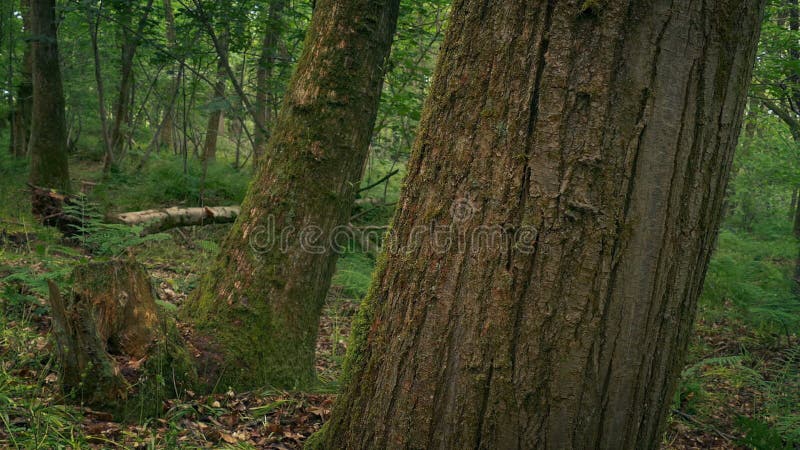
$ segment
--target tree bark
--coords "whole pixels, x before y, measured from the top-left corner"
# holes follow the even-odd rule
[[[17,88],[16,98],[11,115],[11,153],[18,158],[22,158],[28,155],[31,130],[31,120],[33,97],[32,64],[32,56],[31,43],[26,43],[22,63],[20,67],[20,82]],[[23,20],[23,31],[28,35],[31,31],[31,13],[29,0],[21,0],[20,4]]]
[[[68,192],[70,188],[66,135],[65,106],[58,51],[55,0],[31,0],[32,68],[33,96],[30,145],[31,161],[29,180],[34,185]],[[39,214],[35,207],[37,203],[34,197],[34,214]]]
[[[656,449],[690,334],[698,297],[719,224],[723,196],[740,127],[759,31],[764,1],[506,1],[456,0],[388,246],[357,324],[345,370],[345,388],[326,427],[309,448],[457,448]]]
[[[222,124],[225,99],[226,81],[228,76],[225,67],[228,49],[228,34],[227,31],[220,37],[223,55],[219,55],[219,59],[217,67],[217,80],[214,89],[214,94],[211,100],[211,105],[212,109],[208,121],[205,138],[203,156],[204,161],[215,161],[216,155],[218,138],[222,129]]]
[[[256,111],[256,121],[260,121],[255,128],[255,140],[253,152],[253,159],[254,167],[258,166],[263,159],[268,137],[268,129],[271,109],[270,100],[274,98],[270,91],[269,82],[273,76],[278,42],[282,28],[282,12],[285,5],[284,0],[279,0],[270,3],[267,22],[262,39],[261,52],[258,62],[257,72],[256,101],[255,107]]]
[[[290,85],[268,146],[269,158],[261,165],[242,206],[242,213],[227,237],[215,266],[206,274],[184,310],[201,334],[205,333],[218,343],[217,350],[225,362],[220,385],[250,388],[267,385],[292,388],[314,382],[314,354],[319,316],[335,265],[336,255],[322,242],[303,242],[303,231],[315,230],[325,237],[336,227],[347,223],[367,152],[381,91],[385,59],[389,51],[398,13],[399,0],[321,0],[314,11],[304,50]],[[278,242],[281,235],[288,236],[286,246]]]

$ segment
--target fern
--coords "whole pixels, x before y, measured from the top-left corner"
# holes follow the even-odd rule
[[[65,214],[76,219],[80,225],[74,225],[76,233],[75,238],[81,246],[98,256],[119,256],[130,248],[150,242],[162,241],[171,238],[168,234],[162,233],[147,235],[143,235],[143,226],[130,226],[122,224],[112,224],[104,222],[98,205],[89,201],[84,195],[78,195],[72,203],[64,208]]]

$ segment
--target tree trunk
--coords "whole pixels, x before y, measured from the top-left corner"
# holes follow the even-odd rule
[[[217,349],[225,362],[220,385],[250,388],[267,385],[283,387],[304,386],[314,381],[314,354],[319,316],[335,265],[336,255],[324,242],[336,227],[346,224],[367,152],[381,91],[384,67],[397,19],[399,0],[320,0],[315,9],[303,53],[291,82],[268,146],[269,157],[259,169],[242,206],[242,213],[229,234],[214,268],[206,274],[184,310],[193,321],[199,333],[205,333],[218,343]],[[315,231],[326,238],[314,243]],[[282,234],[287,240],[279,244]]]
[[[457,448],[656,449],[689,338],[696,305],[717,231],[725,187],[740,127],[757,41],[763,1],[506,1],[456,1],[388,245],[360,317],[346,367],[345,387],[326,429],[311,442],[326,448]]]
[[[31,43],[27,43],[25,47],[21,67],[20,82],[17,88],[16,98],[11,115],[11,153],[19,159],[28,155],[31,130],[31,118],[33,102],[32,59]],[[21,0],[20,5],[23,18],[23,31],[28,35],[31,31],[31,13],[29,0]]]
[[[65,106],[58,52],[55,0],[32,0],[30,4],[31,8],[31,29],[33,98],[30,143],[31,163],[29,179],[33,185],[65,191],[70,190],[66,135]],[[39,214],[34,205],[34,214]]]
[[[793,235],[800,249],[800,199],[797,195],[799,190],[795,189],[793,199],[793,207],[794,211],[793,224]],[[794,290],[797,295],[800,296],[800,251],[799,249],[795,265],[794,276]]]
[[[268,136],[268,128],[270,121],[270,113],[271,109],[270,100],[275,97],[270,91],[269,83],[272,78],[275,64],[278,41],[282,30],[282,12],[285,5],[284,0],[279,0],[270,3],[267,23],[265,27],[257,70],[256,103],[256,121],[261,123],[255,123],[255,140],[253,152],[253,162],[256,168],[263,159]]]
[[[131,101],[133,85],[133,62],[136,50],[136,46],[131,35],[130,22],[129,20],[122,23],[122,53],[120,65],[121,71],[118,94],[114,107],[114,120],[111,134],[112,156],[115,157],[122,154],[124,145],[127,140],[127,126],[131,120]],[[116,162],[111,158],[106,157],[104,167],[104,172],[109,172],[112,166]],[[131,14],[124,14],[129,19]]]
[[[172,76],[172,87],[171,91],[174,93],[169,105],[165,110],[161,130],[159,133],[159,145],[167,149],[173,149],[174,145],[173,141],[174,129],[174,100],[181,80],[180,75]],[[166,34],[167,44],[169,51],[174,51],[176,47],[176,37],[174,13],[172,7],[171,0],[163,0],[163,7],[165,12]]]
[[[211,100],[211,113],[209,117],[206,131],[203,156],[203,160],[207,162],[216,160],[217,143],[222,125],[225,97],[227,75],[224,58],[227,58],[228,42],[227,31],[220,38],[223,52],[225,56],[220,55],[218,63],[217,77],[217,81],[214,87],[214,95]]]
[[[102,67],[99,49],[98,34],[99,36],[99,27],[102,9],[100,4],[96,13],[96,17],[88,17],[88,21],[94,64],[94,72],[98,97],[98,112],[100,117],[101,127],[101,136],[105,152],[105,159],[104,170],[107,172],[111,167],[114,158],[111,139],[109,135],[105,99],[105,91],[101,67]]]
[[[138,22],[136,29],[131,29],[131,21],[133,13],[131,4],[126,3],[121,6],[122,24],[122,52],[120,65],[121,69],[118,98],[115,104],[113,127],[111,133],[111,139],[114,161],[106,159],[104,171],[109,171],[112,164],[118,163],[123,155],[125,146],[130,137],[130,125],[132,118],[132,109],[134,86],[134,77],[133,64],[139,40],[144,30],[154,0],[149,0]]]

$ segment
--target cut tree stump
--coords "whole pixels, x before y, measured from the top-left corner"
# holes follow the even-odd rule
[[[164,392],[170,389],[178,390],[193,379],[193,366],[172,320],[158,307],[153,287],[144,267],[132,259],[88,263],[78,266],[73,273],[73,285],[70,295],[64,297],[54,283],[50,282],[50,302],[52,310],[52,327],[57,346],[58,359],[61,366],[61,386],[68,397],[87,405],[123,415],[133,412],[128,406],[159,408],[161,394],[175,397],[175,392]]]

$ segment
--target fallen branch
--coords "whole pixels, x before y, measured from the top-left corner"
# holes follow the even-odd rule
[[[178,227],[213,224],[228,223],[234,222],[240,213],[240,206],[229,206],[227,207],[204,207],[182,208],[174,207],[163,209],[158,209],[112,215],[107,217],[108,222],[130,225],[144,225],[143,234],[152,234]]]
[[[350,220],[351,222],[369,213],[385,207],[389,207],[394,206],[396,205],[396,201],[392,203],[383,204],[379,204],[370,209],[366,209],[352,216],[351,216]]]
[[[736,438],[723,432],[714,426],[709,424],[706,424],[700,421],[693,416],[677,409],[673,409],[672,412],[677,415],[686,420],[696,425],[709,430],[713,432],[723,439],[728,442],[733,442]]]

